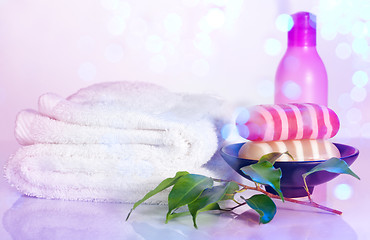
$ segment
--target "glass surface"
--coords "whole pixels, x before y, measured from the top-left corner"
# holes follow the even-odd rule
[[[173,220],[166,224],[164,223],[167,206],[141,205],[133,213],[129,221],[125,222],[125,218],[133,204],[119,204],[53,200],[38,199],[22,196],[5,182],[4,178],[0,178],[0,240],[19,239],[165,239],[217,239],[350,239],[365,239],[370,234],[367,221],[370,210],[368,203],[369,197],[368,186],[370,182],[370,177],[367,173],[370,163],[367,159],[370,153],[370,149],[366,147],[370,141],[361,139],[347,140],[347,144],[359,147],[361,154],[351,168],[361,177],[361,182],[349,176],[340,176],[329,182],[328,187],[328,193],[327,206],[343,211],[343,216],[337,216],[308,207],[275,201],[278,207],[277,216],[267,225],[258,225],[258,215],[248,207],[239,208],[233,213],[224,213],[220,215],[211,213],[200,213],[198,221],[199,231],[193,228],[191,217],[187,216]],[[1,167],[10,154],[14,152],[18,146],[13,142],[1,142]],[[342,199],[347,195],[342,191],[348,191],[348,186],[351,190],[350,198]],[[347,184],[347,188],[343,188],[343,184]],[[234,171],[230,168],[225,171]],[[343,192],[338,195],[338,190]]]

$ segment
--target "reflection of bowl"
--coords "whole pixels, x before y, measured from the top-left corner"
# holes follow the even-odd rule
[[[286,162],[280,161],[275,162],[274,167],[282,169],[281,190],[284,196],[290,198],[308,196],[304,188],[304,184],[302,174],[307,172],[317,165],[326,160],[319,160],[317,161],[290,161]],[[251,179],[240,170],[240,169],[245,166],[256,163],[258,161],[247,159],[239,158],[238,155],[239,150],[244,143],[239,143],[237,144],[233,144],[223,147],[220,152],[225,161],[237,172],[242,176],[248,179]],[[332,173],[325,171],[319,171],[307,176],[306,180],[310,193],[312,193],[314,186],[324,183],[336,177],[339,174]],[[345,161],[349,166],[355,161],[359,154],[359,150],[353,147],[347,145],[334,143],[341,155],[341,159]],[[266,186],[266,191],[277,194],[270,186]]]

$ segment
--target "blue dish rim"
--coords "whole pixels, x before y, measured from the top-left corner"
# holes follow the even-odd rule
[[[340,159],[345,160],[345,159],[353,157],[359,154],[359,150],[356,148],[349,145],[337,143],[333,143],[339,150],[341,154],[341,155]],[[227,145],[222,147],[220,150],[222,153],[236,159],[244,161],[249,161],[257,163],[259,161],[257,160],[248,159],[237,157],[239,156],[232,155],[225,151],[226,148],[230,148],[231,146],[235,146],[240,145],[239,150],[242,145],[246,143],[247,142],[243,142],[239,143],[236,143]],[[275,164],[280,164],[284,165],[287,164],[297,164],[301,165],[304,164],[316,164],[321,163],[326,161],[327,159],[325,160],[303,161],[276,161]],[[343,149],[349,150],[354,153],[352,153],[344,156],[342,155]]]

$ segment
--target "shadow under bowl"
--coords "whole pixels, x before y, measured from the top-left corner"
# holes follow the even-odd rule
[[[280,168],[282,172],[282,176],[280,186],[284,197],[293,198],[308,196],[304,188],[304,184],[302,174],[306,173],[319,164],[326,160],[319,160],[317,161],[276,161],[274,165],[275,168]],[[239,158],[238,155],[240,149],[244,143],[238,143],[225,146],[220,150],[221,155],[228,164],[238,173],[242,176],[250,180],[250,177],[244,174],[240,169],[244,167],[259,162],[255,160]],[[340,174],[332,173],[325,171],[318,171],[306,177],[306,181],[311,194],[315,186],[329,181]],[[359,154],[359,150],[351,146],[342,144],[334,143],[334,144],[338,149],[341,155],[341,159],[345,161],[350,166],[355,161]],[[276,194],[276,192],[269,186],[265,186],[267,192]]]

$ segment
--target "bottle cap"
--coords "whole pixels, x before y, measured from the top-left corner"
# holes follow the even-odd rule
[[[294,24],[292,28],[288,33],[288,46],[316,46],[316,17],[314,14],[307,12],[298,12],[292,15],[291,15],[294,22]]]

